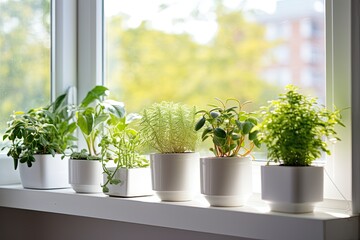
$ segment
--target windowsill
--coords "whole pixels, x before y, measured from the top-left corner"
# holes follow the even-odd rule
[[[77,194],[72,189],[52,190],[35,190],[23,189],[21,185],[5,185],[0,187],[0,206],[5,207],[22,209],[87,217],[148,225],[186,230],[259,239],[336,239],[338,235],[342,239],[358,239],[358,232],[359,220],[357,216],[351,216],[346,210],[317,207],[314,213],[304,214],[286,214],[270,212],[264,202],[255,194],[247,206],[226,208],[210,207],[201,195],[191,202],[161,202],[156,196],[135,198],[121,198],[109,197],[103,194]]]

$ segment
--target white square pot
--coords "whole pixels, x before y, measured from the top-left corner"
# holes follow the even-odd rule
[[[120,168],[115,174],[114,178],[120,180],[120,183],[115,185],[113,184],[108,184],[107,186],[109,190],[106,194],[111,196],[126,197],[136,197],[152,195],[153,193],[151,185],[151,173],[150,168],[134,168],[132,169]],[[107,180],[107,176],[104,172],[103,177],[104,184]],[[115,167],[109,169],[110,171],[114,171]]]
[[[68,177],[68,158],[61,159],[62,155],[56,153],[55,157],[49,154],[44,155],[34,155],[35,161],[32,166],[33,167],[28,167],[26,163],[22,164],[23,163],[19,164],[19,167],[21,182],[24,188],[43,189],[51,189],[66,188],[70,187]]]
[[[316,203],[323,201],[323,167],[307,166],[300,167],[286,166],[262,166],[261,169],[262,199],[267,201],[272,211],[291,213],[301,213],[312,212]]]

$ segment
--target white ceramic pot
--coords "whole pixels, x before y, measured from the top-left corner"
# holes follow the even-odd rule
[[[303,167],[281,166],[262,166],[261,169],[262,199],[267,201],[272,211],[291,213],[302,213],[313,212],[316,203],[323,201],[323,173],[324,175],[323,167],[307,166]]]
[[[252,194],[252,172],[251,157],[207,157],[205,158],[201,158],[200,162],[201,178],[201,192],[212,206],[243,206]]]
[[[12,184],[16,184],[21,183],[19,171],[15,170],[14,167],[14,162],[12,158],[8,157],[4,154],[0,154],[0,185]]]
[[[24,163],[19,164],[19,170],[20,174],[21,182],[24,188],[41,189],[51,189],[66,188],[70,187],[68,179],[68,158],[61,159],[62,155],[56,153],[55,157],[49,154],[43,155],[34,155],[35,161],[30,168]]]
[[[159,198],[163,201],[188,201],[192,200],[194,196],[199,189],[199,153],[170,153],[162,154],[156,153],[150,155],[151,165],[152,185],[153,189]]]
[[[103,169],[100,161],[94,160],[87,160],[69,159],[69,182],[74,191],[78,193],[97,193],[102,192],[101,184],[102,182],[102,175]]]
[[[148,196],[153,194],[151,182],[151,173],[150,168],[135,168],[131,169],[121,168],[116,171],[114,178],[120,180],[120,183],[115,185],[113,184],[108,184],[107,186],[109,190],[106,194],[111,196],[126,197],[133,197]],[[103,183],[107,182],[107,175],[103,172]],[[112,167],[107,170],[113,171],[117,168]]]

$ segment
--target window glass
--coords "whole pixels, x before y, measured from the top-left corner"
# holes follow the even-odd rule
[[[38,107],[49,103],[50,95],[50,0],[29,0],[25,1],[13,0],[0,0],[0,136],[4,131],[10,115],[14,110],[21,111],[25,111],[31,108]]]
[[[247,110],[253,110],[273,99],[283,90],[285,85],[291,83],[301,88],[302,92],[318,97],[321,103],[325,102],[324,2],[319,0],[204,0],[134,0],[130,1],[120,0],[104,0],[105,30],[105,65],[106,85],[112,89],[112,94],[118,99],[124,101],[130,111],[138,111],[155,101],[167,100],[184,102],[202,108],[211,103],[215,103],[214,98],[236,98],[242,101],[252,101]]]

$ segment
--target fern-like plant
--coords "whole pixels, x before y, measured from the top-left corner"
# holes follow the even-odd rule
[[[143,115],[141,123],[141,131],[145,139],[146,144],[153,149],[161,153],[174,153],[191,152],[195,150],[197,139],[197,135],[194,129],[195,123],[195,107],[191,108],[183,104],[164,101],[160,103],[155,103],[151,106],[143,111],[142,115]]]

